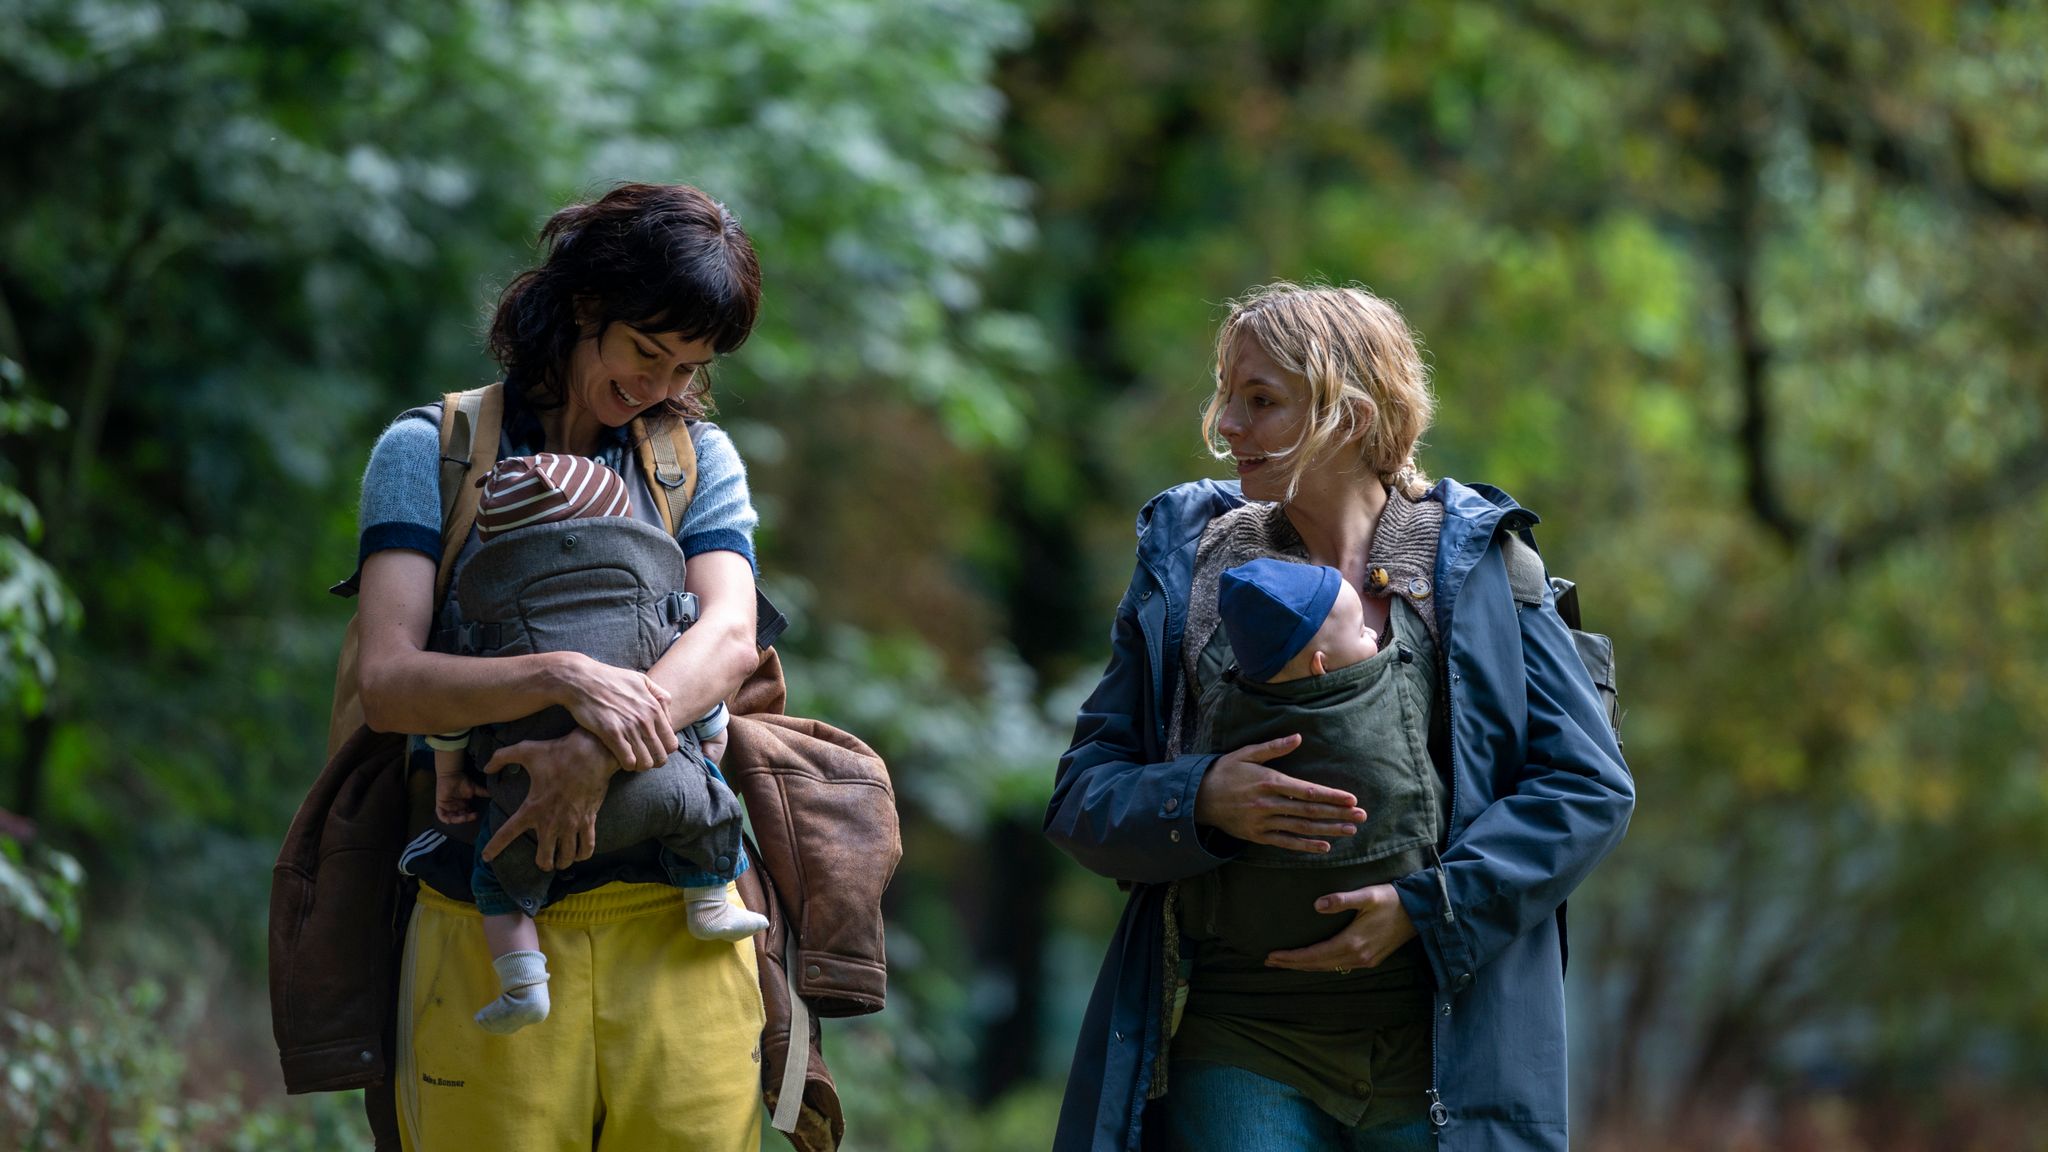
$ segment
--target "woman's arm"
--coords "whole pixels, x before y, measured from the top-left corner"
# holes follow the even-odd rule
[[[427,650],[436,567],[433,559],[411,550],[391,549],[374,553],[364,560],[357,624],[360,659],[360,696],[367,724],[375,730],[432,733],[515,719],[561,704],[625,766],[643,769],[659,764],[676,745],[674,726],[667,721],[668,693],[641,673],[610,667],[571,652],[485,658],[448,655]]]
[[[670,716],[676,728],[695,722],[733,693],[759,665],[752,536],[760,520],[751,500],[744,463],[724,430],[709,422],[698,425],[694,433],[698,464],[698,485],[676,536],[687,559],[686,590],[698,596],[699,619],[657,662],[649,674],[671,693]]]
[[[698,598],[699,619],[683,633],[649,671],[650,678],[668,694],[668,718],[677,729],[696,721],[733,694],[760,663],[760,652],[756,645],[755,581],[752,566],[745,556],[735,551],[718,550],[699,553],[687,562],[686,589]]]
[[[1374,966],[1414,935],[1421,936],[1441,987],[1457,989],[1517,938],[1552,916],[1569,894],[1622,837],[1634,804],[1633,786],[1596,691],[1547,589],[1544,603],[1516,609],[1527,688],[1527,759],[1511,793],[1491,803],[1443,852],[1441,868],[1427,868],[1390,883],[1320,897],[1316,910],[1330,914],[1355,913],[1354,919],[1330,939],[1309,947],[1270,954],[1273,966],[1312,971]],[[1477,573],[1463,594],[1508,597],[1503,569],[1488,577]]]
[[[492,774],[515,762],[526,768],[531,784],[527,799],[485,848],[489,860],[529,829],[537,836],[536,864],[545,870],[594,854],[595,819],[612,773],[623,763],[646,769],[660,763],[678,742],[667,715],[668,694],[646,676],[567,653],[487,658],[454,656],[426,651],[436,570],[434,559],[402,548],[372,553],[363,563],[358,621],[360,693],[367,724],[381,731],[436,732],[519,718],[555,704],[566,706],[581,726],[559,740],[523,742],[500,749],[484,770]]]
[[[1145,763],[1140,724],[1150,723],[1148,650],[1133,594],[1126,595],[1116,614],[1109,666],[1078,714],[1073,744],[1062,758],[1044,825],[1047,836],[1085,867],[1114,879],[1153,883],[1181,879],[1211,869],[1234,855],[1213,852],[1199,833],[1196,818],[1245,839],[1299,848],[1306,837],[1337,834],[1346,817],[1363,818],[1351,796],[1293,779],[1259,764],[1292,751],[1294,740],[1273,741],[1227,754],[1192,754],[1161,762]]]
[[[1127,594],[1116,615],[1110,662],[1098,684],[1079,710],[1072,745],[1061,759],[1045,820],[1045,835],[1086,868],[1114,879],[1148,883],[1166,882],[1205,872],[1225,860],[1203,846],[1194,819],[1199,780],[1216,756],[1188,755],[1158,763],[1143,763],[1139,731],[1140,717],[1148,714],[1143,695],[1150,689],[1144,642],[1131,595]]]
[[[1401,903],[1418,929],[1440,980],[1455,988],[1529,929],[1552,917],[1569,894],[1622,839],[1634,806],[1634,788],[1596,689],[1577,654],[1573,641],[1546,588],[1542,604],[1516,608],[1526,683],[1527,755],[1510,793],[1494,801],[1445,848],[1440,868],[1425,869],[1394,882]],[[1490,571],[1475,572],[1463,595],[1507,596],[1505,568],[1489,561]]]

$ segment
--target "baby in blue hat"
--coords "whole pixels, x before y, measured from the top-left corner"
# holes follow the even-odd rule
[[[1431,632],[1410,603],[1392,597],[1384,636],[1366,626],[1362,595],[1332,567],[1262,557],[1221,572],[1218,586],[1219,636],[1209,643],[1230,649],[1199,700],[1193,749],[1218,753],[1298,734],[1299,747],[1268,765],[1294,778],[1352,793],[1368,816],[1353,836],[1326,836],[1329,852],[1306,851],[1257,843],[1238,845],[1229,863],[1181,884],[1182,926],[1208,988],[1264,987],[1264,957],[1272,950],[1301,947],[1330,937],[1344,922],[1314,910],[1316,897],[1392,880],[1428,865],[1442,834],[1448,793],[1430,755],[1438,663]],[[1371,979],[1400,981],[1403,963],[1380,964]]]
[[[1370,658],[1379,652],[1378,633],[1366,625],[1362,598],[1335,568],[1261,558],[1222,572],[1219,583],[1220,619],[1243,675],[1260,683],[1279,683],[1326,674]]]

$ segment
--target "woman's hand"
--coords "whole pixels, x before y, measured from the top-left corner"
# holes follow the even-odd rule
[[[1301,744],[1299,733],[1260,744],[1247,746],[1221,756],[1204,775],[1196,797],[1195,820],[1244,841],[1310,853],[1327,853],[1332,846],[1324,837],[1352,836],[1367,817],[1352,794],[1300,780],[1265,766],[1265,762],[1284,756]]]
[[[1354,968],[1373,968],[1418,933],[1391,884],[1380,884],[1357,890],[1326,895],[1316,900],[1316,911],[1327,914],[1355,911],[1352,922],[1328,940],[1303,948],[1271,952],[1266,959],[1267,966],[1301,971],[1346,972]]]
[[[645,674],[607,665],[576,653],[569,653],[558,669],[559,699],[580,727],[596,737],[620,766],[632,771],[646,771],[659,765],[680,746],[668,714],[670,693]]]
[[[522,765],[531,779],[527,797],[486,846],[482,857],[488,863],[530,828],[537,836],[536,866],[547,872],[590,857],[595,852],[595,821],[617,763],[593,734],[580,728],[554,740],[521,742],[498,749],[482,771],[492,775],[513,764]]]
[[[701,742],[703,756],[715,765],[721,763],[728,744],[728,730],[721,730],[718,734]]]

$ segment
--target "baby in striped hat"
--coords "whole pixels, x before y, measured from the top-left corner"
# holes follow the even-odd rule
[[[595,459],[582,456],[545,453],[506,458],[497,464],[481,481],[482,493],[475,522],[480,539],[486,543],[499,534],[531,525],[583,518],[629,516],[631,503],[623,476]]]
[[[589,457],[544,453],[503,459],[484,478],[475,524],[481,543],[530,527],[578,519],[631,516],[627,483],[617,471]],[[537,930],[531,916],[510,901],[480,854],[485,840],[480,835],[473,882],[503,994],[475,1014],[479,1024],[491,1032],[509,1033],[545,1019],[549,1010],[545,957],[539,950]],[[444,824],[470,823],[479,819],[472,802],[487,794],[467,773],[469,731],[427,737],[434,754],[436,817]],[[768,927],[765,917],[728,902],[724,883],[685,889],[688,931],[700,939],[737,941]],[[694,726],[700,742],[722,734],[728,716],[722,704]]]

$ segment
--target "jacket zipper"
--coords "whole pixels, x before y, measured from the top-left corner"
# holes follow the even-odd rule
[[[1138,614],[1142,633],[1146,617],[1143,608],[1155,594],[1163,602],[1158,636],[1146,635],[1146,665],[1152,684],[1152,698],[1157,702],[1166,684],[1162,658],[1167,634],[1170,630],[1171,605],[1164,582],[1150,564],[1141,559],[1141,564],[1152,586],[1140,593],[1141,608]],[[1150,1089],[1159,1073],[1158,1065],[1165,1050],[1165,1022],[1162,1018],[1160,1032],[1162,1039],[1160,1048],[1147,1054],[1145,1040],[1147,1030],[1141,1027],[1137,1036],[1139,1084],[1134,1086],[1127,1122],[1132,1135],[1141,1127],[1140,1117],[1151,1096]],[[1169,910],[1162,905],[1161,914],[1162,944],[1158,974],[1162,995],[1150,997],[1146,1009],[1147,1015],[1164,1012],[1163,994],[1175,976],[1167,970],[1163,933],[1174,929]],[[1170,722],[1166,713],[1155,715],[1155,738],[1163,750],[1166,724]],[[1166,899],[1171,900],[1174,894],[1169,884]]]
[[[1449,783],[1449,806],[1446,818],[1446,836],[1454,828],[1458,801],[1457,708],[1455,687],[1458,677],[1454,670],[1452,630],[1447,628],[1442,636],[1444,689],[1447,694],[1450,730],[1448,743],[1450,748],[1451,776]],[[1440,1130],[1448,1124],[1449,1112],[1440,1095],[1440,1053],[1442,1045],[1442,1022],[1450,1016],[1450,991],[1439,989],[1443,1000],[1433,1024],[1432,1064],[1430,1117],[1433,1128]],[[1441,857],[1437,853],[1437,873],[1440,896],[1443,903],[1442,919],[1446,925],[1456,922],[1451,902]]]
[[[1443,638],[1442,669],[1443,689],[1446,695],[1449,729],[1448,740],[1450,763],[1449,800],[1445,821],[1446,837],[1455,826],[1458,798],[1457,716],[1452,638],[1447,628]],[[1450,989],[1439,989],[1442,1003],[1433,1022],[1432,1065],[1429,1118],[1434,1129],[1440,1131],[1448,1124],[1449,1112],[1440,1095],[1440,1055],[1443,1041],[1442,1022],[1450,1015]],[[1432,844],[1431,854],[1436,857],[1437,882],[1443,906],[1442,919],[1446,925],[1456,922],[1441,855]]]

